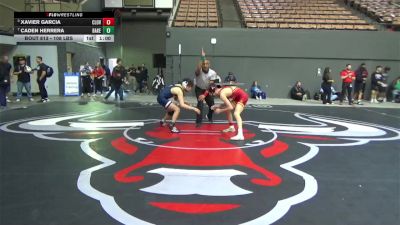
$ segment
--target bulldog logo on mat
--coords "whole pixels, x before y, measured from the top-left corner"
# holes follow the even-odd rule
[[[183,133],[177,134],[170,133],[167,128],[160,127],[157,120],[112,121],[94,120],[110,112],[96,112],[85,114],[76,114],[25,119],[6,123],[1,126],[2,131],[24,134],[33,134],[38,138],[60,141],[77,141],[84,153],[101,163],[82,171],[78,176],[77,186],[82,193],[98,201],[106,213],[121,223],[138,225],[147,224],[233,224],[262,225],[271,224],[290,212],[290,208],[315,196],[318,190],[318,182],[312,175],[300,170],[295,166],[308,162],[323,149],[346,148],[366,144],[371,141],[380,141],[399,140],[400,132],[394,128],[354,121],[315,115],[295,113],[291,114],[300,124],[285,124],[250,121],[244,122],[245,140],[240,142],[229,141],[231,134],[224,134],[219,131],[227,127],[224,121],[217,121],[213,124],[206,124],[199,129],[194,127],[194,121],[182,120],[177,125]]]

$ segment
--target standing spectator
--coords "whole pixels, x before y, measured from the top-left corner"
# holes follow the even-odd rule
[[[92,81],[91,74],[92,76],[92,69],[89,64],[90,63],[86,62],[83,68],[82,68],[80,72],[81,72],[82,88],[82,98],[86,93],[89,98],[92,91],[91,85]]]
[[[359,68],[355,71],[355,77],[354,95],[354,99],[358,100],[357,101],[357,104],[361,105],[362,104],[361,101],[362,101],[365,90],[366,82],[368,76],[368,72],[366,68],[366,64],[364,63],[362,63]]]
[[[121,101],[123,101],[123,95],[122,84],[126,78],[126,71],[123,65],[122,64],[122,59],[118,58],[117,60],[117,64],[113,69],[112,74],[110,79],[111,87],[110,91],[108,93],[105,97],[105,99],[106,101],[114,90],[115,92],[115,100],[117,100],[119,94],[119,96]]]
[[[371,76],[371,103],[376,103],[378,102],[377,97],[378,94],[382,88],[382,86],[384,83],[382,82],[383,78],[382,70],[382,66],[378,66],[377,65],[376,70]]]
[[[309,94],[308,92],[303,89],[302,84],[300,81],[297,81],[293,87],[292,87],[290,92],[291,98],[296,100],[305,101],[308,99],[307,94]]]
[[[148,75],[148,69],[146,68],[144,62],[141,67],[142,79],[142,88],[141,92],[147,92],[148,90],[148,80],[149,76]]]
[[[136,84],[135,94],[138,90],[140,94],[141,92],[142,94],[143,88],[143,84],[144,74],[142,69],[143,68],[139,66],[136,71],[136,78],[137,86]]]
[[[37,73],[37,82],[39,87],[41,98],[38,102],[40,103],[44,103],[49,101],[48,94],[46,89],[45,84],[47,77],[47,66],[44,62],[43,64],[43,59],[41,56],[37,56],[36,59],[36,61],[38,65],[36,69]]]
[[[234,72],[229,72],[227,76],[224,81],[226,83],[233,84],[237,82],[237,80],[233,73]]]
[[[7,89],[9,88],[10,84],[10,80],[12,72],[12,68],[11,64],[7,61],[9,60],[8,56],[4,55],[0,63],[0,106],[1,108],[5,108],[7,105],[7,101],[6,97],[7,93]]]
[[[103,80],[105,76],[105,71],[100,64],[100,62],[99,61],[96,65],[94,70],[92,71],[94,79],[95,88],[94,95],[97,95],[98,90],[100,92],[100,96],[103,96]]]
[[[382,86],[379,91],[379,98],[384,102],[388,101],[387,100],[387,90],[389,75],[389,71],[390,73],[391,68],[387,66],[385,66],[383,70],[382,76]]]
[[[137,70],[134,66],[134,64],[132,64],[131,67],[128,68],[127,73],[128,81],[130,85],[130,87],[128,89],[132,91],[136,90],[136,85],[137,87],[136,82],[137,84],[136,79],[136,70]]]
[[[265,92],[261,90],[260,86],[259,86],[257,81],[254,81],[252,85],[250,90],[251,94],[251,98],[254,98],[258,100],[266,99],[266,94]]]
[[[332,104],[331,98],[332,92],[332,84],[334,81],[332,78],[331,71],[330,67],[326,67],[324,70],[323,76],[322,79],[323,81],[321,85],[322,91],[322,100],[323,104]]]
[[[213,112],[211,108],[214,104],[214,99],[213,95],[206,94],[210,84],[211,78],[216,77],[217,73],[210,68],[210,61],[205,59],[205,54],[202,50],[202,59],[197,66],[195,73],[195,77],[194,81],[195,87],[195,95],[198,100],[197,104],[197,108],[202,112],[196,116],[196,126],[198,127],[202,124],[204,101],[205,100],[209,108],[207,116],[209,122],[212,122]]]
[[[354,71],[351,70],[351,64],[347,64],[345,69],[341,71],[340,75],[342,80],[342,89],[340,101],[340,104],[342,104],[344,99],[347,93],[347,95],[349,105],[352,105],[352,83],[354,79],[355,81],[355,75]]]
[[[20,58],[19,61],[19,65],[15,68],[14,73],[14,75],[18,76],[17,85],[17,97],[16,101],[18,102],[21,100],[23,87],[26,91],[27,92],[27,96],[30,101],[34,101],[33,97],[32,99],[31,89],[30,76],[30,72],[33,70],[27,65],[26,64],[26,59],[24,58]]]
[[[141,70],[143,74],[143,79],[147,81],[148,79],[148,70],[145,65],[144,62],[141,66]]]
[[[109,67],[107,65],[103,64],[102,67],[103,68],[105,72],[106,82],[105,86],[107,87],[107,91],[110,84],[110,80],[111,74]]]

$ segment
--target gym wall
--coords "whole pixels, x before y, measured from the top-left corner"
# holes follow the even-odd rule
[[[257,80],[270,97],[287,98],[290,87],[298,80],[302,81],[307,89],[312,93],[319,90],[322,77],[317,76],[317,67],[323,70],[326,66],[330,66],[332,70],[336,89],[341,90],[341,84],[339,73],[349,62],[355,70],[362,62],[366,62],[370,75],[374,70],[376,65],[390,66],[392,70],[390,74],[390,81],[400,75],[400,34],[392,32],[343,31],[283,30],[231,29],[230,28],[204,29],[176,28],[166,28],[170,33],[170,37],[166,39],[167,71],[167,82],[175,82],[185,77],[193,77],[195,67],[199,60],[202,46],[211,62],[211,66],[223,79],[230,71],[235,74],[240,82],[246,83],[246,88],[250,87],[252,81]],[[178,44],[182,45],[182,56],[178,54]],[[210,42],[211,38],[216,38],[217,42],[214,46]],[[178,68],[181,60],[181,69]]]
[[[145,21],[123,20],[122,25],[122,29],[116,29],[115,39],[115,43],[107,43],[106,48],[107,58],[117,58],[122,57],[124,66],[129,68],[133,63],[136,67],[144,62],[148,70],[149,80],[151,81],[153,77],[157,74],[157,68],[153,68],[153,54],[161,53],[165,53],[165,35],[167,23],[162,21]]]

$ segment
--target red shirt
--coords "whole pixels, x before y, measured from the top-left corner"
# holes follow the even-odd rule
[[[355,75],[354,71],[345,69],[346,70],[342,70],[340,74],[341,77],[345,79],[342,79],[344,83],[352,83],[353,81],[354,78],[355,80]],[[347,76],[350,75],[350,77]],[[345,77],[347,78],[344,78]]]
[[[93,76],[97,78],[102,76],[105,75],[105,70],[101,67],[97,67],[93,70],[92,74],[95,75]]]

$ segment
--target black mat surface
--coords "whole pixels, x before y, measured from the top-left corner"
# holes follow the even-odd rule
[[[204,123],[199,129],[194,126],[194,115],[184,110],[176,126],[182,130],[182,134],[171,134],[167,128],[160,126],[158,121],[165,111],[156,104],[136,103],[106,104],[94,102],[82,103],[53,102],[46,104],[6,111],[0,114],[1,123],[0,138],[0,224],[45,224],[92,225],[113,224],[218,225],[231,224],[264,225],[268,224],[303,225],[400,225],[400,173],[400,109],[394,109],[249,105],[243,114],[246,141],[229,141],[231,135],[218,132],[226,127],[225,115],[216,115],[213,124]]]

